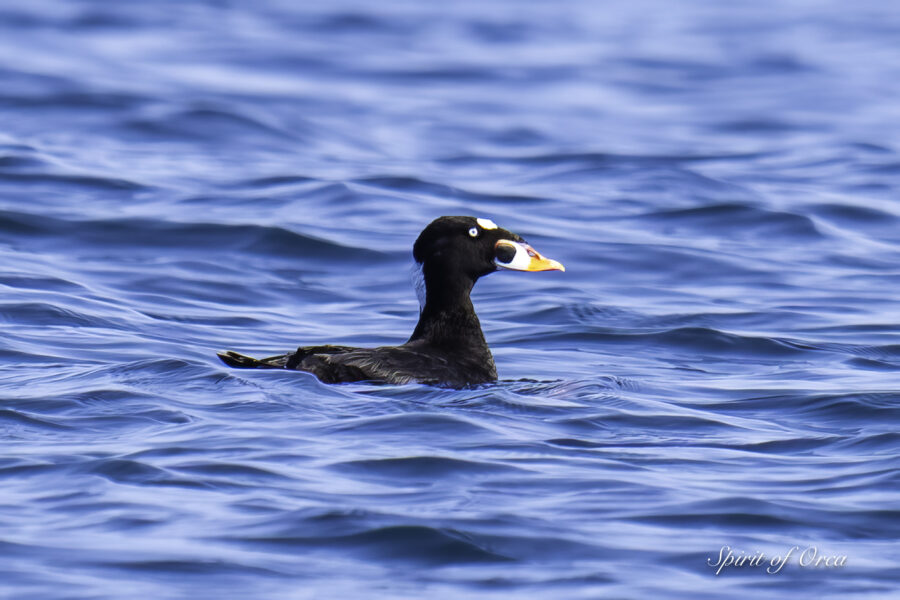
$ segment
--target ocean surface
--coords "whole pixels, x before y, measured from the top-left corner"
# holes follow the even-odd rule
[[[886,1],[772,0],[739,3],[695,0],[378,2],[32,0],[0,4],[0,597],[13,599],[424,598],[888,598],[900,592],[900,5]],[[419,310],[410,275],[412,242],[433,217],[456,214],[490,218],[567,266],[566,273],[495,273],[478,283],[473,298],[502,381],[473,389],[321,383],[304,372],[229,370],[214,355],[225,348],[263,357],[307,344],[386,345],[407,340]]]

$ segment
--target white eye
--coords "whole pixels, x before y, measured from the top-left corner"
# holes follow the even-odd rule
[[[472,237],[474,238],[478,236],[479,232],[478,228],[474,227],[473,227],[469,229],[468,234]]]

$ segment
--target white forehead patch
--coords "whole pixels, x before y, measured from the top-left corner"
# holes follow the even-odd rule
[[[479,226],[486,230],[491,230],[499,228],[492,220],[483,218],[477,218],[476,221]]]

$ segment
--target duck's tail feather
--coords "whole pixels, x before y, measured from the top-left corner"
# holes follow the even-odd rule
[[[227,366],[239,368],[284,368],[290,355],[290,354],[279,355],[261,359],[254,358],[231,351],[217,353],[217,355]]]

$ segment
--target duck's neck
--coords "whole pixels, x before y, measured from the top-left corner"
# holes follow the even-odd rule
[[[482,349],[489,353],[470,295],[474,282],[470,277],[430,277],[427,269],[424,273],[425,293],[424,304],[421,309],[418,323],[409,341],[424,340],[433,345],[469,350]]]

